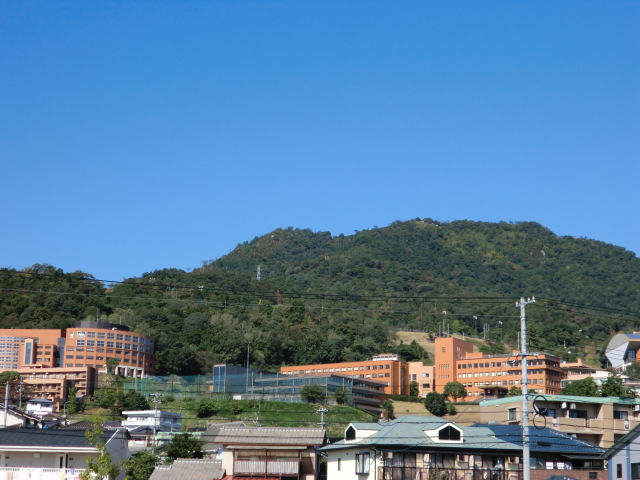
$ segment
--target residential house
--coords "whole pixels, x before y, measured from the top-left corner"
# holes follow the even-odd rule
[[[84,430],[35,429],[0,429],[0,475],[4,478],[37,478],[41,480],[58,480],[62,477],[66,480],[77,480],[79,473],[87,468],[87,457],[98,458],[99,450],[87,440]],[[126,432],[121,429],[105,432],[101,437],[100,441],[104,443],[106,450],[111,456],[114,464],[119,466],[119,462],[129,456],[126,439]],[[122,470],[116,480],[120,480],[125,476]]]
[[[46,428],[44,427],[50,424],[40,416],[31,414],[15,408],[10,407],[5,410],[3,406],[0,406],[2,409],[0,412],[0,427],[3,428],[11,427],[30,428]]]
[[[321,453],[327,459],[327,477],[333,480],[425,480],[434,478],[452,480],[522,480],[522,431],[519,426],[501,425],[485,425],[463,426],[433,416],[407,416],[387,422],[371,423],[355,422],[346,427],[344,439],[319,449]],[[565,475],[571,468],[571,476],[579,480],[591,478],[605,480],[605,470],[596,462],[604,449],[548,428],[530,430],[531,480],[545,480],[553,475]]]
[[[640,425],[638,425],[630,431],[609,448],[602,456],[608,461],[609,480],[627,479],[632,480],[640,479]]]
[[[640,399],[611,397],[592,397],[561,395],[535,395],[529,400],[527,410],[534,413],[532,420],[536,426],[546,426],[563,432],[605,448],[609,448],[619,439],[640,423]],[[522,396],[513,396],[480,402],[481,421],[502,424],[522,424]]]
[[[325,433],[323,428],[250,427],[224,426],[209,441],[214,444],[220,445],[218,456],[222,463],[222,468],[234,479],[242,480],[251,477],[259,477],[263,479],[281,479],[313,480],[317,479],[318,457],[316,449],[325,443]]]
[[[223,468],[221,460],[201,459],[176,459],[171,465],[160,465],[155,468],[148,480],[216,480],[221,479],[225,476],[225,472]]]

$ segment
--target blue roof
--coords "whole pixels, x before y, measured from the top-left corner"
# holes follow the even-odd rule
[[[564,454],[591,455],[599,455],[603,453],[605,449],[586,441],[575,438],[565,433],[546,427],[540,429],[532,426],[529,430],[529,444],[531,452],[548,453],[555,453],[560,452]],[[485,426],[493,432],[496,438],[516,444],[522,448],[522,426],[518,425],[478,424],[475,426]]]

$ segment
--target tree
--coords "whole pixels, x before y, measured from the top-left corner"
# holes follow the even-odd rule
[[[442,394],[435,392],[430,392],[425,398],[425,407],[432,415],[437,416],[444,416],[447,412],[446,401],[446,397]]]
[[[172,461],[178,458],[203,458],[202,441],[189,434],[180,434],[175,436],[174,436],[170,443],[165,446],[162,449],[168,458]]]
[[[104,434],[104,430],[101,426],[104,420],[98,416],[94,416],[92,422],[92,427],[84,433],[88,442],[96,448],[99,455],[95,458],[91,456],[87,456],[86,460],[87,464],[87,468],[79,474],[80,480],[113,480],[119,474],[120,470],[113,462],[111,455],[106,450],[106,443],[101,440],[101,436]]]
[[[565,395],[588,396],[593,397],[600,396],[598,391],[598,387],[596,383],[592,377],[588,377],[584,379],[572,382],[567,385],[562,389],[561,394]]]
[[[158,457],[146,451],[142,451],[131,454],[133,455],[121,463],[124,465],[126,471],[124,480],[148,480],[155,468],[156,463],[160,460]]]
[[[517,386],[513,385],[515,386],[510,387],[509,392],[508,390],[507,396],[517,396],[522,395],[522,391],[521,387]]]
[[[611,371],[608,376],[606,380],[602,384],[601,395],[604,397],[612,397],[635,398],[635,393],[632,388],[625,387],[622,379],[620,375],[615,371]]]
[[[625,372],[626,375],[632,378],[636,379],[640,379],[640,362],[633,362],[633,363],[626,367]]]
[[[326,398],[325,389],[321,385],[313,384],[302,386],[300,393],[301,397],[305,402],[311,403],[317,403],[322,401]]]
[[[395,418],[394,415],[394,408],[393,401],[392,401],[388,399],[381,404],[382,411],[385,417],[389,420]]]
[[[116,358],[107,358],[106,363],[106,368],[107,374],[114,374],[116,368],[119,364],[119,360]]]
[[[343,388],[340,388],[335,391],[334,396],[335,400],[338,405],[344,405],[347,403],[348,399],[348,394],[347,390]]]
[[[135,391],[131,390],[124,394],[122,399],[123,409],[128,410],[150,410],[150,405],[146,397],[142,394]]]
[[[410,396],[415,397],[417,397],[419,394],[419,385],[417,381],[412,381],[410,384],[409,388],[409,392]]]
[[[459,398],[464,398],[467,396],[467,392],[465,388],[461,383],[456,381],[446,383],[444,387],[443,394],[446,398],[451,397],[455,402]]]

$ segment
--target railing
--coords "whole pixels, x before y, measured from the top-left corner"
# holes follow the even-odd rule
[[[64,480],[80,480],[80,475],[85,469],[44,468],[28,467],[0,467],[0,475],[3,478],[10,478],[12,477],[16,479],[29,478]],[[11,477],[8,473],[12,473]]]
[[[233,475],[264,475],[265,473],[269,475],[286,475],[297,476],[299,473],[300,465],[300,461],[285,461],[275,460],[271,461],[259,460],[235,460]]]
[[[378,479],[383,480],[523,480],[523,474],[521,470],[449,468],[439,467],[424,468],[412,467],[393,467],[387,466],[378,468]],[[531,480],[544,480],[554,475],[560,476],[566,476],[578,479],[590,479],[607,480],[607,471],[602,468],[590,468],[586,469],[531,469]]]

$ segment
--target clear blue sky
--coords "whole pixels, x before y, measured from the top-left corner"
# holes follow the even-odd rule
[[[1,199],[0,267],[19,268],[45,262],[68,271],[82,270],[100,279],[119,280],[168,266],[189,270],[229,252],[239,243],[287,226],[344,234],[417,217],[440,220],[537,221],[559,235],[594,238],[640,253],[640,1],[303,1],[52,1],[6,0],[0,3],[0,121]]]

